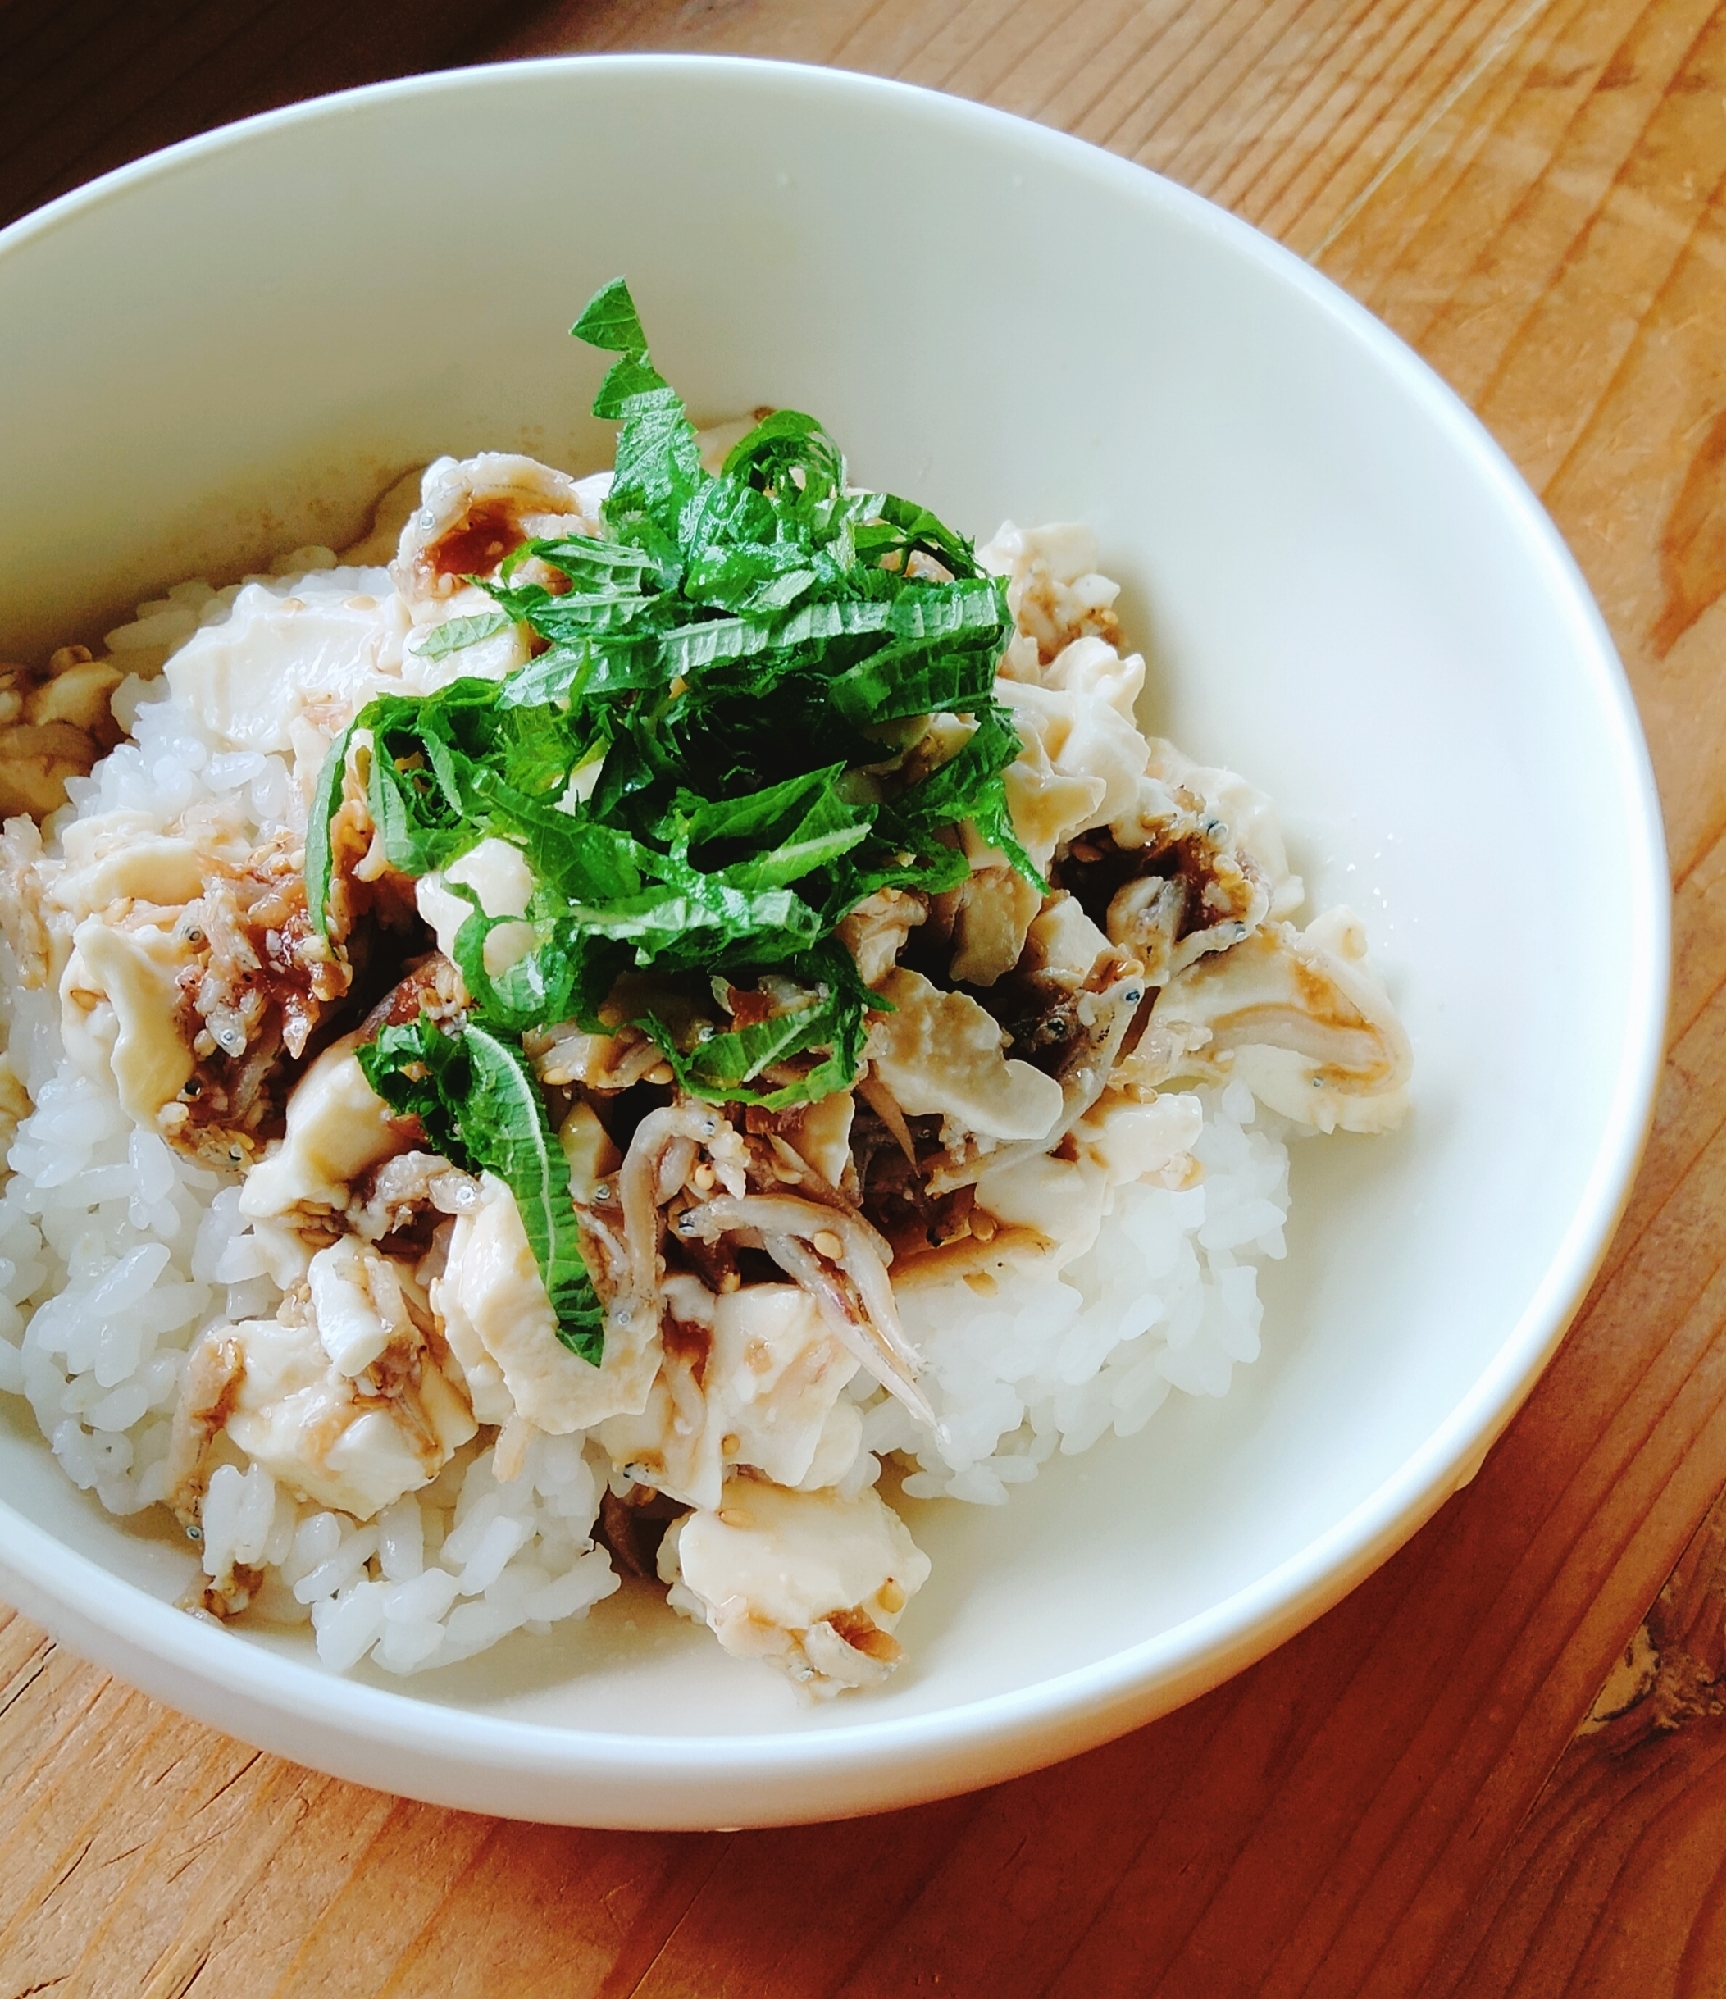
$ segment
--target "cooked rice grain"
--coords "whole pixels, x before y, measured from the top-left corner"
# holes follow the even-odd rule
[[[1256,1265],[1282,1255],[1288,1160],[1279,1127],[1240,1085],[1203,1092],[1202,1184],[1180,1191],[1142,1183],[1120,1190],[1094,1247],[1059,1273],[1015,1279],[989,1296],[961,1282],[907,1293],[905,1327],[927,1356],[926,1389],[943,1426],[940,1442],[863,1376],[864,1446],[840,1490],[872,1484],[890,1451],[913,1463],[905,1491],[998,1505],[1053,1455],[1141,1429],[1171,1390],[1218,1396],[1259,1349]],[[163,1498],[173,1406],[192,1336],[208,1324],[271,1314],[280,1297],[238,1212],[238,1180],[192,1163],[131,1124],[113,1092],[74,1070],[61,1049],[53,995],[23,990],[1,943],[0,972],[10,1007],[9,1059],[35,1104],[9,1149],[12,1177],[0,1199],[0,1391],[25,1395],[63,1470],[114,1515],[132,1515]],[[478,1654],[518,1628],[543,1635],[620,1587],[592,1532],[609,1466],[579,1438],[535,1436],[516,1478],[497,1479],[494,1433],[481,1433],[431,1485],[364,1523],[292,1498],[261,1466],[220,1465],[209,1482],[199,1553],[206,1582],[260,1570],[247,1617],[311,1625],[321,1661],[339,1672],[367,1658],[391,1674],[411,1674]],[[46,828],[51,842],[68,816],[129,808],[160,826],[200,799],[223,799],[258,833],[288,813],[293,782],[283,758],[225,751],[147,677],[125,682],[115,708],[132,732]],[[199,624],[223,617],[233,594],[188,584],[141,610],[139,623],[110,636],[112,650],[146,676]],[[382,573],[340,570],[292,580],[299,594],[388,588]]]

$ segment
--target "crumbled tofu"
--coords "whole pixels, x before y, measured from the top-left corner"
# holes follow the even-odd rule
[[[766,1659],[818,1697],[883,1680],[903,1654],[892,1634],[909,1600],[927,1579],[931,1565],[896,1514],[869,1488],[850,1500],[831,1492],[802,1493],[744,1477],[728,1481],[719,1509],[694,1512],[676,1525],[661,1547],[660,1573],[672,1586],[672,1605],[706,1622],[726,1649],[740,1657]]]
[[[939,989],[922,975],[900,968],[880,988],[896,1011],[876,1017],[871,1026],[866,1050],[876,1073],[907,1115],[944,1114],[974,1132],[1005,1140],[1035,1140],[1051,1130],[1063,1112],[1061,1084],[1031,1064],[1005,1057],[1006,1036],[985,1009],[967,994]]]

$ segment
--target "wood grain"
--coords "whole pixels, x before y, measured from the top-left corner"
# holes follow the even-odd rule
[[[612,1835],[498,1824],[380,1798],[244,1751],[67,1661],[18,1618],[0,1632],[0,1993],[704,1995],[991,1993],[1227,1995],[1694,1995],[1726,1990],[1726,1238],[1726,486],[1726,10],[1692,0],[986,0],[933,8],[919,0],[597,0],[515,14],[483,47],[493,55],[647,47],[780,55],[903,76],[1048,120],[1171,174],[1278,234],[1390,320],[1478,409],[1549,504],[1597,592],[1631,672],[1660,777],[1678,886],[1671,1046],[1650,1153],[1595,1293],[1554,1365],[1476,1480],[1399,1556],[1321,1623],[1214,1695],[1102,1752],[978,1796],[854,1824],[735,1836]],[[209,84],[211,122],[242,100]]]
[[[1532,1999],[1546,1993],[1601,1999],[1633,1989],[1699,1995],[1726,1991],[1726,1501],[1721,1501],[1705,1520],[1537,1805],[1510,1845],[1482,1895],[1450,1939],[1430,1986],[1431,1993],[1484,1999]]]

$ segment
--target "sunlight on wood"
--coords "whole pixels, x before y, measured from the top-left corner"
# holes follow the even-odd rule
[[[0,1964],[7,1991],[216,1995],[802,1994],[1355,1995],[1703,1994],[1726,1984],[1726,1337],[1726,471],[1726,15],[1709,0],[1064,0],[577,0],[530,10],[447,9],[407,66],[470,56],[644,48],[784,56],[895,75],[1044,119],[1175,176],[1308,254],[1411,341],[1479,411],[1552,508],[1611,621],[1650,730],[1679,882],[1671,1056],[1648,1160],[1592,1300],[1551,1371],[1478,1477],[1406,1550],[1315,1628],[1207,1699],[1108,1749],[988,1793],[860,1824],[736,1836],[614,1835],[500,1824],[382,1798],[243,1750],[70,1661],[18,1616],[0,1625]],[[106,162],[90,107],[78,133],[12,185],[41,189]],[[200,123],[249,107],[259,86],[210,61]],[[125,109],[137,146],[156,142],[145,104]],[[103,101],[93,54],[81,87]]]

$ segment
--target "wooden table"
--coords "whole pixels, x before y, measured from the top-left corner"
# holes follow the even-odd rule
[[[15,210],[148,146],[283,97],[456,59],[633,47],[742,52],[845,64],[968,94],[1071,130],[1170,174],[1282,238],[1384,316],[1468,398],[1547,501],[1598,593],[1637,688],[1669,818],[1678,941],[1669,1055],[1652,1146],[1606,1269],[1558,1360],[1476,1480],[1399,1556],[1319,1625],[1214,1695],[1104,1751],[991,1792],[864,1822],[760,1834],[655,1837],[521,1827],[389,1800],[269,1759],[157,1707],[62,1653],[16,1616],[0,1632],[0,1994],[651,1995],[961,1994],[1434,1995],[1659,1999],[1726,1992],[1726,1135],[1726,672],[1726,10],[1702,0],[611,0],[551,7],[260,5],[134,9],[70,0],[55,10],[0,6],[0,201]]]

